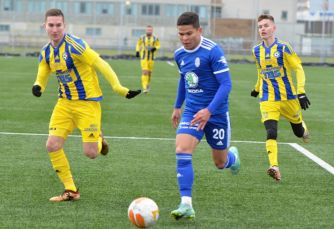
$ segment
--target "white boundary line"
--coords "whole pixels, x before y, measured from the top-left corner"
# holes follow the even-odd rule
[[[281,142],[278,144],[283,144],[291,146],[293,148],[314,162],[327,171],[333,175],[334,175],[334,167],[329,164],[309,151],[303,147],[296,143],[289,143]],[[142,137],[132,137],[110,136],[104,136],[105,138],[112,139],[120,139],[141,140],[152,140],[169,141],[173,141],[176,139],[174,138],[164,138]],[[48,136],[48,134],[30,133],[24,133],[4,132],[0,132],[0,135],[11,135],[32,136]],[[247,141],[236,140],[230,142],[239,143],[259,144],[263,144],[266,142],[256,141]],[[81,138],[81,135],[69,135],[69,137],[72,137]]]
[[[333,175],[334,175],[334,167],[329,164],[318,157],[303,147],[296,143],[290,143],[288,144],[302,154],[310,159]]]

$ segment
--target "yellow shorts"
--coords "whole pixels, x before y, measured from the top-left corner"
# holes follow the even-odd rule
[[[152,71],[154,66],[154,61],[142,60],[141,61],[141,66],[142,70],[145,70]]]
[[[49,129],[49,136],[58,136],[63,137],[65,140],[69,134],[76,128],[80,129],[82,136],[82,142],[97,142],[100,134],[101,124],[101,107],[99,102],[95,101],[69,100],[60,98],[55,106],[50,120]]]
[[[293,99],[295,100],[277,101],[268,101],[260,102],[260,109],[262,117],[261,121],[264,122],[267,120],[274,120],[279,121],[281,115],[286,118],[289,122],[296,124],[303,122],[302,121],[302,116],[301,109],[298,99]]]

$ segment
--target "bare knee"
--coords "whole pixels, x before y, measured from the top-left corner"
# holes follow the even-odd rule
[[[87,157],[91,159],[95,159],[98,155],[98,144],[96,143],[84,143],[83,148],[84,153]]]
[[[227,161],[227,150],[214,150],[213,148],[212,153],[212,155],[213,161],[215,165],[218,169],[224,169],[225,165]]]
[[[59,150],[63,148],[63,146],[64,140],[63,140],[59,138],[55,138],[53,137],[48,139],[46,144],[46,148],[48,152],[54,152]]]

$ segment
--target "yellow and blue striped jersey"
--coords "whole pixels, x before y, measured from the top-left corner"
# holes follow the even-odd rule
[[[63,39],[57,47],[53,47],[50,43],[43,47],[39,57],[39,65],[38,74],[47,77],[52,73],[55,73],[59,83],[58,97],[72,100],[91,100],[98,101],[102,100],[102,92],[99,85],[97,74],[92,65],[99,56],[95,51],[91,49],[85,41],[79,38],[69,34],[65,34]],[[43,91],[47,82],[38,82],[42,87]]]
[[[140,37],[137,42],[136,49],[137,52],[140,52],[141,59],[144,60],[153,61],[155,58],[155,52],[152,52],[151,49],[152,48],[160,49],[160,42],[159,40],[155,35],[149,36],[144,35]]]
[[[300,59],[288,43],[282,41],[275,38],[275,42],[269,47],[265,46],[264,42],[262,42],[253,48],[252,52],[258,69],[258,79],[254,89],[260,93],[260,101],[280,101],[296,99],[296,94],[305,93],[304,89],[305,81],[305,76]],[[293,83],[291,70],[296,71],[297,83],[297,92]]]

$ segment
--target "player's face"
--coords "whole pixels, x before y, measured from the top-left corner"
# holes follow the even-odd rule
[[[151,36],[153,32],[153,28],[151,27],[147,27],[146,30],[146,34],[147,36]]]
[[[194,28],[193,25],[182,25],[177,27],[178,31],[179,38],[181,42],[185,49],[190,50],[192,50],[196,48],[199,44],[201,40],[202,30],[202,28]]]
[[[45,29],[50,39],[51,39],[52,45],[57,46],[61,41],[64,35],[65,27],[64,21],[62,16],[48,16],[45,23]]]
[[[276,27],[274,23],[270,20],[268,19],[264,19],[258,22],[258,28],[259,34],[261,38],[262,39],[267,40],[274,37],[274,33],[276,29]]]

